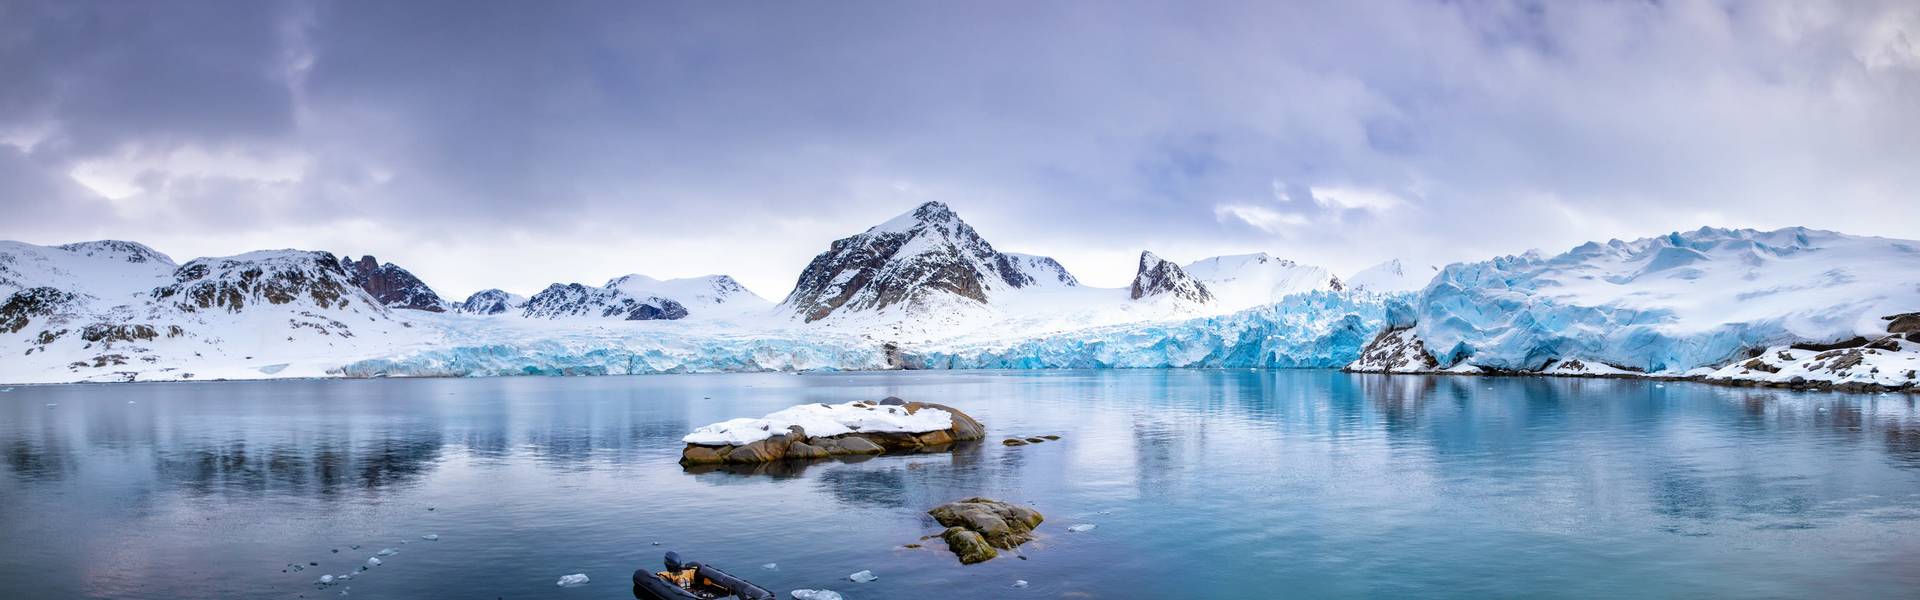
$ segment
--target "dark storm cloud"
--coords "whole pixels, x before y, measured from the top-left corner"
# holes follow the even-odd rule
[[[0,2],[0,151],[0,207],[20,216],[0,224],[0,238],[106,234],[145,238],[136,223],[164,223],[169,234],[357,224],[378,231],[323,242],[394,248],[396,238],[457,251],[462,240],[506,235],[583,240],[780,238],[780,256],[767,271],[793,270],[824,242],[924,200],[946,200],[1005,247],[1091,256],[1153,247],[1188,252],[1272,250],[1335,263],[1423,253],[1445,260],[1713,223],[1741,226],[1813,225],[1911,237],[1920,150],[1920,10],[1901,2],[1780,3],[1405,2],[1206,3],[892,3],[376,2]],[[724,249],[700,269],[734,270]],[[527,269],[558,258],[529,251]]]

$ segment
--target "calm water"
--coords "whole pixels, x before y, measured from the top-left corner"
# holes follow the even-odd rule
[[[1356,376],[1323,371],[1120,371],[759,375],[338,381],[18,387],[0,399],[0,598],[335,598],[344,587],[316,588],[319,574],[348,572],[384,546],[401,551],[347,584],[353,598],[631,598],[627,577],[636,566],[656,567],[666,548],[714,563],[778,591],[827,586],[852,598],[1428,597],[1884,597],[1920,595],[1920,411],[1910,397],[1819,394],[1608,380]],[[676,463],[680,435],[693,426],[805,402],[868,399],[889,395],[951,403],[981,418],[992,435],[1063,434],[1063,441],[1013,449],[991,444],[948,455],[896,456],[765,473],[686,473]],[[976,494],[1029,503],[1049,517],[1024,555],[961,567],[936,539],[927,550],[900,548],[938,529],[923,513],[931,505]],[[557,577],[579,571],[593,578],[584,588],[556,588]],[[862,568],[882,578],[863,585],[844,578]],[[1099,525],[1086,534],[1065,531],[1076,522]]]

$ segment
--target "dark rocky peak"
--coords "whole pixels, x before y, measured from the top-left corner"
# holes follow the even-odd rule
[[[555,318],[572,317],[616,318],[627,320],[674,320],[686,317],[689,311],[676,300],[651,296],[640,297],[632,296],[615,289],[587,286],[577,283],[565,284],[554,284],[527,300],[522,315],[529,318]]]
[[[1133,299],[1168,296],[1197,303],[1207,303],[1213,301],[1214,297],[1201,282],[1192,277],[1176,264],[1165,260],[1147,251],[1143,251],[1140,257],[1136,275],[1131,285],[1130,294]]]
[[[1037,283],[1024,258],[999,252],[947,206],[938,202],[929,202],[859,234],[835,241],[811,261],[782,305],[812,322],[843,311],[876,311],[896,305],[916,306],[945,296],[986,304],[994,291],[1027,287]],[[1058,273],[1046,275],[1059,281]]]
[[[388,307],[443,312],[446,304],[429,286],[406,270],[392,263],[379,263],[373,256],[363,255],[358,261],[345,257],[340,258],[340,266],[354,284],[364,290],[377,301]]]

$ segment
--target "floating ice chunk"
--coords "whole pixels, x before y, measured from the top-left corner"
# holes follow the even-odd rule
[[[398,553],[399,551],[395,549],[391,548],[384,548],[376,553],[376,556],[390,556]]]
[[[437,541],[441,538],[436,534],[429,534],[421,536],[421,539],[429,541]]]
[[[335,576],[335,581],[344,581],[353,579],[355,573],[351,572]]]
[[[1097,524],[1083,523],[1072,525],[1067,528],[1068,531],[1078,533],[1091,531],[1097,528]]]
[[[794,600],[843,600],[843,596],[837,592],[830,590],[797,589],[789,592]]]
[[[320,585],[330,585],[334,583],[336,579],[335,575],[328,574],[330,575],[323,575],[316,581]]]
[[[52,408],[58,406],[58,404],[56,403],[49,403],[45,405],[48,408]]]
[[[575,587],[588,584],[590,580],[587,575],[580,573],[561,576],[555,584],[560,587]]]
[[[879,578],[869,570],[864,570],[850,574],[848,577],[849,580],[860,583],[864,583],[874,581]]]
[[[1029,582],[1026,580],[1016,580],[1011,587],[1023,589],[1029,587]]]
[[[383,563],[379,558],[375,557],[370,557],[366,562],[366,567],[375,567],[379,566]]]
[[[129,404],[136,404],[136,401],[130,400],[126,403]]]
[[[765,570],[773,571],[778,569],[777,563],[767,563],[760,566]]]

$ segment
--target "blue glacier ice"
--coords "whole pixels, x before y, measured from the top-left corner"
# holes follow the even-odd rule
[[[887,369],[886,354],[878,343],[848,336],[714,335],[672,335],[653,333],[608,338],[578,335],[554,339],[533,338],[526,340],[442,347],[353,362],[341,368],[339,374],[350,377],[413,376],[464,377],[530,375],[594,375]]]
[[[1360,350],[1385,321],[1387,301],[1398,298],[1404,303],[1407,295],[1317,291],[1285,297],[1278,303],[1230,314],[1180,321],[1126,324],[1065,332],[1044,336],[961,345],[908,350],[905,360],[913,367],[935,369],[1150,368],[1280,368],[1341,367],[1359,358]]]
[[[1913,242],[1841,234],[1801,228],[1761,231],[1705,228],[1628,242],[1588,243],[1551,258],[1534,253],[1445,267],[1420,294],[1414,305],[1415,331],[1443,368],[1463,363],[1495,369],[1539,370],[1559,360],[1576,359],[1649,372],[1678,372],[1726,363],[1758,348],[1806,340],[1825,341],[1885,333],[1883,316],[1920,309],[1920,255]]]

